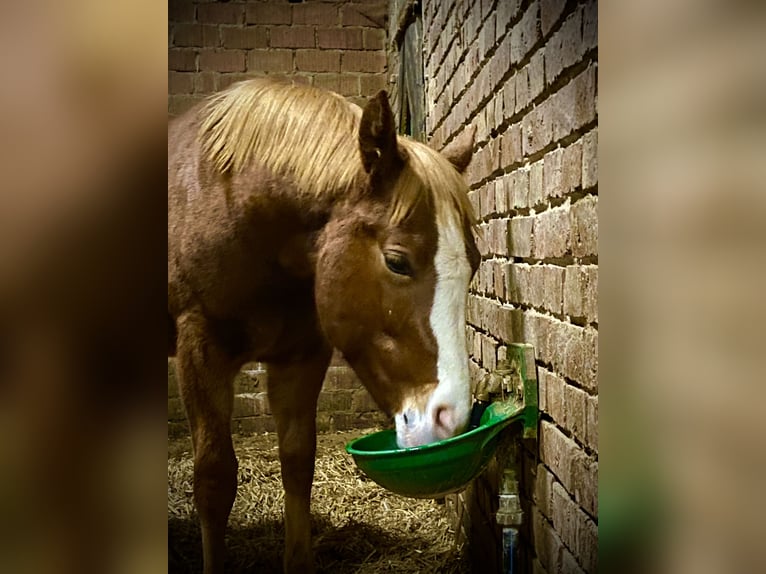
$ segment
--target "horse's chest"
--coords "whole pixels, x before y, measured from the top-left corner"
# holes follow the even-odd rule
[[[296,285],[283,286],[280,290],[271,290],[267,293],[263,292],[249,305],[246,314],[246,331],[253,359],[265,361],[283,358],[291,358],[315,349],[321,341],[313,295],[313,283],[303,281]]]

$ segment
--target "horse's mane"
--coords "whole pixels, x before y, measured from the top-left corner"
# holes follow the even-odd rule
[[[254,158],[275,173],[288,176],[305,192],[318,196],[331,190],[351,190],[363,172],[357,136],[362,111],[359,107],[337,94],[301,84],[259,79],[254,79],[235,84],[226,90],[211,96],[202,107],[199,134],[204,156],[221,172],[242,170]],[[431,190],[431,198],[437,206],[450,203],[464,221],[474,221],[465,181],[443,156],[422,143],[400,136],[399,144],[407,153],[409,159],[395,189],[391,217],[394,224],[402,221],[423,196],[424,188]]]

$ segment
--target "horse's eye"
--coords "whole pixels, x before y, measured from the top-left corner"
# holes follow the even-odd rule
[[[412,275],[412,269],[406,256],[399,252],[386,252],[384,255],[386,266],[392,272],[399,275],[410,276]]]

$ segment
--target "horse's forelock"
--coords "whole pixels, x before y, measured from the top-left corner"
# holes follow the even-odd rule
[[[402,171],[395,187],[391,212],[391,223],[397,225],[411,213],[417,203],[424,199],[435,209],[438,218],[444,219],[447,213],[453,214],[458,222],[464,222],[469,229],[476,225],[476,218],[468,196],[468,188],[462,176],[449,161],[436,151],[425,145],[405,137],[399,137],[399,143],[405,151],[408,159],[405,167]]]
[[[291,178],[300,192],[316,195],[355,187],[361,168],[356,136],[362,110],[339,95],[304,85],[258,79],[237,83],[224,91],[210,97],[201,109],[199,133],[203,156],[220,172],[244,170],[256,157],[260,164],[277,174]]]

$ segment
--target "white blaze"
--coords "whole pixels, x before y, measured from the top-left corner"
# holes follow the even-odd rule
[[[471,276],[471,269],[466,252],[463,227],[456,213],[442,206],[437,212],[436,220],[438,235],[437,249],[434,262],[436,277],[435,291],[429,321],[437,343],[437,386],[430,397],[425,412],[419,412],[410,404],[405,404],[402,412],[396,414],[397,442],[401,448],[424,444],[440,440],[463,429],[467,425],[470,414],[471,402],[465,330],[466,319],[465,314],[467,291]]]
[[[453,408],[457,423],[467,423],[470,409],[470,391],[467,350],[465,334],[465,312],[467,291],[471,276],[471,269],[466,253],[463,227],[454,213],[443,208],[437,212],[438,245],[435,260],[435,266],[437,278],[433,303],[430,316],[430,324],[436,339],[438,350],[437,367],[438,385],[431,398],[427,410],[429,414],[438,406],[445,405]]]

